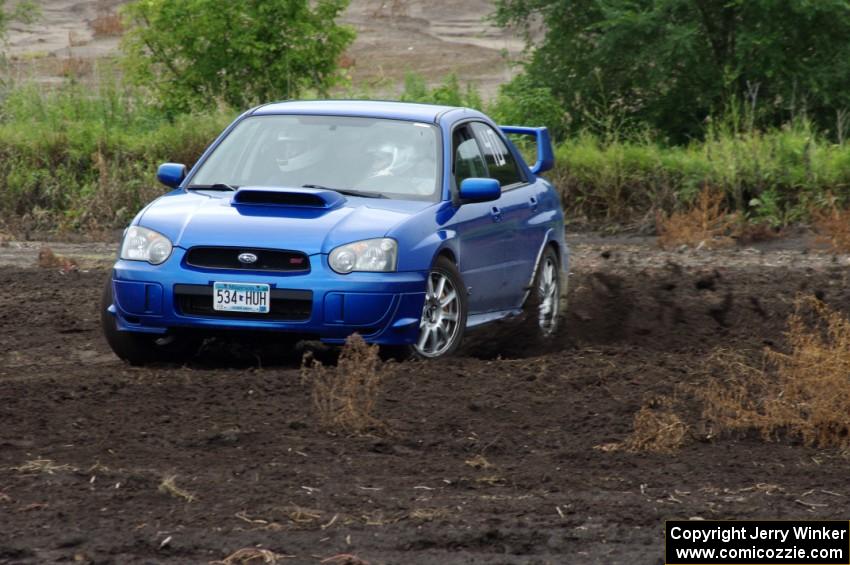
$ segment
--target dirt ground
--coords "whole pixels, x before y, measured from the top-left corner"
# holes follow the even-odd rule
[[[393,433],[354,438],[322,432],[311,413],[309,386],[301,382],[297,355],[270,364],[266,350],[248,343],[216,346],[185,367],[129,368],[109,354],[98,329],[96,304],[107,270],[108,246],[63,247],[80,258],[83,272],[33,268],[36,246],[12,244],[0,254],[0,425],[0,563],[209,563],[251,546],[290,556],[280,563],[345,563],[348,554],[371,564],[520,563],[661,563],[663,520],[678,518],[846,518],[850,461],[839,452],[743,437],[691,442],[672,455],[601,451],[595,447],[626,438],[635,412],[648,397],[671,392],[674,383],[700,384],[708,355],[720,347],[748,352],[755,358],[764,346],[782,348],[785,320],[797,292],[816,293],[833,306],[850,310],[849,258],[809,253],[806,240],[781,241],[763,247],[716,252],[661,252],[647,239],[612,239],[583,236],[571,239],[574,252],[570,316],[558,340],[541,348],[518,347],[497,328],[479,332],[460,356],[441,362],[402,363],[385,385],[378,411]],[[184,496],[160,490],[163,479],[174,477]]]
[[[708,357],[718,349],[733,349],[757,359],[764,347],[782,348],[785,321],[797,293],[814,293],[833,306],[850,312],[850,258],[813,253],[803,237],[728,251],[659,252],[651,239],[572,237],[571,309],[562,332],[552,343],[530,347],[509,325],[478,331],[458,357],[441,362],[400,364],[385,385],[378,411],[392,433],[360,437],[329,434],[318,428],[310,406],[310,387],[299,378],[300,352],[277,355],[273,344],[211,343],[185,367],[129,368],[116,360],[99,334],[97,303],[115,245],[50,243],[55,252],[78,260],[81,271],[35,268],[40,243],[11,241],[0,250],[0,563],[208,563],[222,560],[242,548],[262,548],[284,556],[280,563],[455,564],[661,563],[663,520],[689,518],[847,518],[850,460],[838,450],[816,450],[789,443],[766,443],[755,437],[694,438],[675,454],[663,455],[594,449],[626,438],[642,403],[679,385],[704,382]],[[359,29],[348,64],[355,86],[377,92],[396,89],[407,70],[418,71],[434,83],[450,72],[477,83],[487,97],[515,71],[501,54],[519,55],[522,39],[484,23],[490,1],[353,0],[344,20]],[[31,26],[13,25],[9,39],[17,77],[57,82],[70,68],[97,75],[84,61],[113,56],[118,38],[92,36],[91,21],[122,3],[118,0],[44,0],[44,19]],[[176,489],[159,488],[170,477]]]

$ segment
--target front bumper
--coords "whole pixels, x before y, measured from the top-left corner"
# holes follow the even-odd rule
[[[370,342],[391,345],[413,344],[418,336],[426,283],[427,272],[363,273],[337,274],[328,267],[326,255],[311,255],[311,269],[308,273],[265,272],[223,269],[205,269],[188,266],[184,263],[185,249],[175,248],[170,258],[162,265],[154,266],[144,262],[117,260],[113,270],[113,305],[108,309],[116,318],[118,330],[159,334],[172,330],[191,329],[210,331],[270,331],[285,332],[322,340],[329,343],[340,343],[357,331]],[[212,284],[216,282],[268,283],[272,290],[272,300],[296,300],[298,314],[290,316],[285,311],[274,319],[264,318],[262,314],[251,317],[230,317],[187,307],[186,294],[200,296],[212,293]]]

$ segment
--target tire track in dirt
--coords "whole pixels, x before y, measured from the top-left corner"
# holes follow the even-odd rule
[[[819,293],[830,305],[849,310],[847,258],[803,254],[791,241],[787,249],[704,253],[658,251],[645,242],[574,240],[569,314],[559,340],[541,347],[517,346],[515,332],[480,334],[461,357],[438,362],[402,364],[386,384],[377,413],[392,429],[391,435],[347,437],[321,431],[312,417],[309,386],[299,376],[297,356],[257,367],[258,350],[249,343],[234,347],[237,360],[195,362],[186,367],[128,368],[110,356],[98,332],[96,302],[106,270],[63,273],[50,269],[4,268],[0,274],[0,348],[0,562],[38,563],[61,558],[93,563],[205,563],[257,544],[304,564],[348,552],[374,563],[473,563],[656,562],[661,556],[660,536],[665,518],[841,518],[846,508],[848,461],[837,452],[744,437],[692,442],[673,455],[600,451],[594,447],[621,440],[631,431],[632,417],[648,397],[669,393],[674,383],[700,385],[708,356],[719,346],[758,355],[765,344],[781,348],[786,317],[797,292]],[[162,479],[176,475],[175,484],[196,498],[192,503],[159,490]]]

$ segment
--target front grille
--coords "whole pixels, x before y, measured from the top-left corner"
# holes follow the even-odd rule
[[[308,256],[302,252],[253,248],[229,247],[193,247],[186,254],[186,264],[194,267],[214,269],[227,269],[280,272],[305,272],[310,270],[310,261]],[[252,254],[258,258],[254,263],[244,263],[238,259],[242,254]]]
[[[214,310],[213,305],[213,290],[212,286],[188,285],[175,285],[174,289],[175,303],[178,312],[185,315],[215,318],[278,321],[305,321],[310,319],[312,308],[312,291],[306,290],[294,290],[274,289],[270,291],[271,297],[270,312],[266,314],[238,312],[226,312]]]

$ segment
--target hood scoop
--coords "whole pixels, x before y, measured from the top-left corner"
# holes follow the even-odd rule
[[[338,207],[346,200],[344,196],[337,192],[331,190],[302,188],[276,188],[254,187],[244,187],[237,190],[231,201],[234,206],[270,206],[321,209],[327,210]]]

